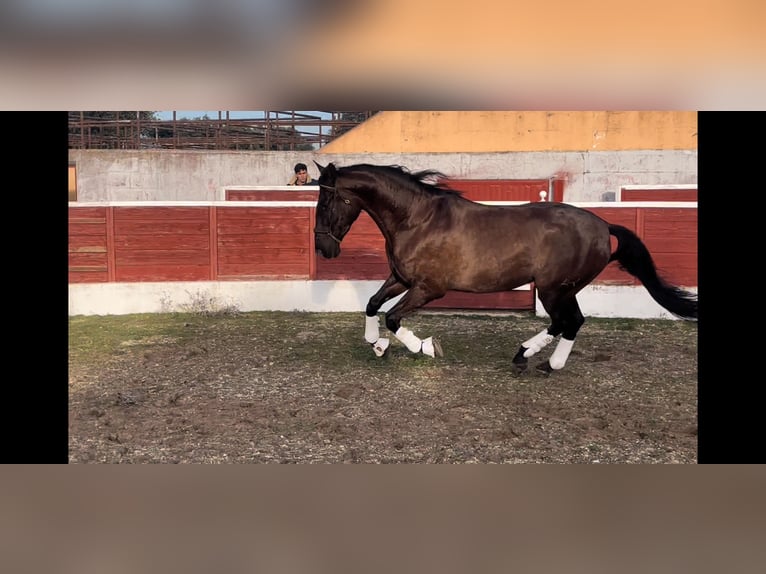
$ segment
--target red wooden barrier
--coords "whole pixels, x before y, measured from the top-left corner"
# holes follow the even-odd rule
[[[363,213],[344,240],[342,255],[332,261],[316,257],[313,244],[314,207],[281,205],[274,207],[218,203],[200,206],[146,205],[69,206],[69,279],[70,283],[271,279],[328,279],[383,280],[389,274],[382,235],[367,214]],[[649,207],[621,205],[585,208],[611,222],[621,224],[635,231],[646,243],[658,268],[667,280],[679,286],[697,286],[697,207]],[[534,309],[534,290],[520,290],[507,293],[480,294],[450,293],[430,307],[508,309]],[[638,283],[613,262],[600,274],[594,283],[626,285]]]

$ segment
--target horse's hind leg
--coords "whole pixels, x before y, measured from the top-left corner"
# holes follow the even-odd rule
[[[429,302],[442,296],[445,293],[435,293],[418,286],[413,286],[386,314],[386,327],[413,353],[421,352],[432,357],[436,355],[443,356],[441,345],[431,337],[422,340],[406,327],[401,326],[401,320]]]
[[[584,322],[584,318],[580,310],[574,293],[570,292],[563,295],[557,292],[552,293],[541,291],[539,295],[544,308],[551,318],[551,325],[523,343],[512,361],[518,370],[522,371],[527,368],[528,359],[540,351],[549,344],[561,333],[561,338],[549,360],[541,364],[537,368],[546,372],[563,368],[570,353],[577,333]]]
[[[560,333],[561,338],[548,361],[537,366],[538,369],[548,373],[554,370],[559,370],[563,368],[572,350],[577,333],[584,323],[584,319],[574,294],[560,301],[556,312],[557,316],[552,322],[550,329],[554,336]]]
[[[372,345],[375,354],[379,357],[385,353],[389,345],[389,339],[380,337],[378,312],[380,308],[384,303],[400,294],[406,290],[407,286],[403,284],[392,274],[386,280],[380,288],[369,300],[366,307],[365,340]]]

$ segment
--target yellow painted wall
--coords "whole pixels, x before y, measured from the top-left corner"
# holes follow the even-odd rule
[[[320,153],[364,153],[369,152],[392,153],[576,151],[641,150],[697,150],[697,111],[572,111],[384,111],[320,149]]]
[[[69,188],[68,193],[68,201],[77,201],[77,190],[76,171],[76,167],[73,165],[69,165],[69,171],[68,184]]]

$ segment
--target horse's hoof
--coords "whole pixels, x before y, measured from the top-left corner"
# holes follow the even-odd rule
[[[542,372],[547,375],[550,375],[554,370],[550,365],[549,361],[545,361],[544,363],[541,363],[536,366],[536,369]]]
[[[516,374],[521,374],[525,372],[527,370],[528,366],[528,362],[526,361],[513,361],[512,365]]]
[[[443,352],[440,343],[431,337],[427,337],[429,338],[422,340],[421,350],[424,354],[434,358],[437,354],[439,357],[443,357]]]
[[[374,352],[377,357],[382,357],[386,352],[390,344],[388,338],[379,338],[376,342],[371,344]]]

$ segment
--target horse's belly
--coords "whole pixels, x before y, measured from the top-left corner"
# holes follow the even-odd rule
[[[484,267],[474,270],[466,269],[456,277],[455,282],[456,286],[451,289],[478,292],[493,292],[510,290],[521,286],[531,282],[531,276],[526,272],[515,272],[509,269],[489,268]]]

